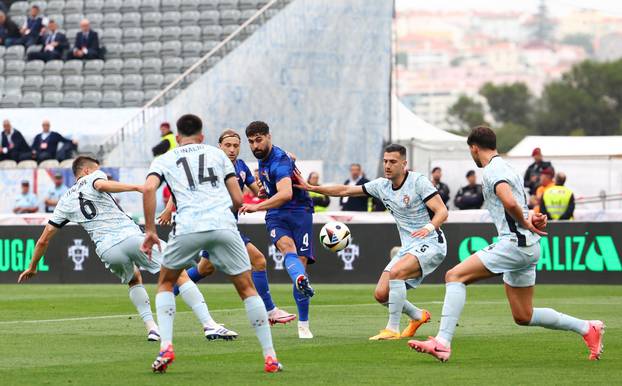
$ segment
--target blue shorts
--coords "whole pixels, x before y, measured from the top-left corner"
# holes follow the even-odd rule
[[[276,244],[278,240],[285,236],[292,238],[296,246],[298,256],[303,256],[307,258],[309,264],[313,264],[315,260],[313,252],[312,232],[313,218],[312,212],[304,210],[291,211],[288,210],[280,212],[267,214],[265,219],[268,232],[273,244]]]

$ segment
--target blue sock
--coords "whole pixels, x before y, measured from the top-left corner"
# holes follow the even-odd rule
[[[252,279],[257,290],[259,294],[262,299],[266,309],[269,312],[275,308],[270,292],[269,287],[267,272],[265,271],[252,271]]]
[[[296,283],[296,280],[299,275],[305,275],[305,268],[304,266],[295,253],[287,253],[284,258],[285,267],[293,283]]]
[[[309,320],[309,310],[310,298],[305,296],[297,290],[295,284],[293,287],[293,296],[297,305],[298,313],[298,321],[304,322]]]
[[[203,276],[201,276],[196,266],[194,266],[186,271],[190,279],[195,283],[203,279]],[[173,292],[175,296],[179,295],[179,287],[176,283],[173,289]]]

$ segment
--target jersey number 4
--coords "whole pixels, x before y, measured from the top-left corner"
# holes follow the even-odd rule
[[[213,187],[218,187],[218,177],[214,173],[214,169],[211,167],[207,168],[207,178],[205,175],[205,155],[201,154],[199,157],[199,163],[198,180],[199,184],[204,184],[210,182]],[[193,177],[189,164],[186,157],[181,157],[183,158],[178,159],[176,163],[178,166],[181,164],[188,180],[189,188],[192,190],[196,190],[196,184]]]

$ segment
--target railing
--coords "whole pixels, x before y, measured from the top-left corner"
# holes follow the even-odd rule
[[[210,68],[214,66],[218,59],[223,57],[237,47],[242,39],[247,37],[254,32],[257,27],[267,21],[272,15],[269,10],[277,10],[282,8],[293,0],[271,0],[223,40],[174,80],[142,107],[136,115],[129,120],[114,134],[101,145],[98,152],[98,157],[103,160],[113,149],[125,145],[126,139],[138,135],[148,122],[160,115],[166,103],[173,99],[178,93]],[[125,161],[126,149],[121,149],[120,154],[121,159],[114,160],[119,166],[127,166]]]
[[[601,203],[602,205],[602,209],[606,209],[607,202],[618,201],[622,201],[622,193],[608,194],[605,190],[601,190],[598,196],[587,196],[579,197],[575,198],[575,204],[580,205],[580,204]]]

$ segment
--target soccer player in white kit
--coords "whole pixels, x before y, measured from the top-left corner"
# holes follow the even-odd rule
[[[72,167],[76,182],[60,199],[49,221],[36,245],[29,268],[19,276],[18,282],[24,282],[36,274],[38,262],[46,252],[49,242],[60,229],[69,222],[77,223],[83,227],[96,245],[96,253],[109,270],[119,278],[121,282],[129,285],[129,296],[142,319],[148,332],[148,341],[160,341],[159,329],[153,318],[148,294],[142,284],[142,278],[138,266],[154,274],[160,271],[159,252],[151,259],[140,250],[144,235],[142,231],[120,207],[109,193],[130,192],[142,192],[142,186],[109,181],[105,173],[99,169],[99,162],[93,158],[81,156],[74,161]],[[237,337],[235,332],[227,330],[212,319],[202,294],[185,273],[179,278],[179,284],[183,289],[182,297],[201,322],[206,338],[211,340],[216,338],[229,339]]]
[[[550,329],[572,331],[582,336],[589,350],[589,360],[599,360],[602,350],[602,340],[605,326],[602,321],[593,321],[581,320],[548,308],[533,308],[533,297],[537,265],[540,255],[539,235],[546,235],[542,230],[546,224],[546,217],[529,212],[522,179],[496,151],[496,135],[489,127],[479,126],[472,130],[467,140],[472,157],[478,167],[483,168],[483,185],[485,204],[497,229],[499,237],[498,242],[487,247],[471,256],[447,272],[445,276],[446,291],[438,335],[425,341],[410,340],[408,345],[419,352],[430,354],[442,362],[448,361],[451,354],[451,343],[457,323],[466,300],[466,285],[491,277],[502,274],[506,293],[514,320],[518,324],[524,326],[539,326]]]
[[[283,367],[277,360],[273,346],[267,311],[252,282],[250,260],[237,228],[237,223],[232,210],[237,211],[242,203],[242,193],[238,184],[234,167],[223,151],[215,147],[203,144],[202,121],[196,115],[186,114],[177,121],[177,137],[178,147],[155,159],[152,163],[145,183],[143,198],[146,232],[142,250],[151,256],[153,245],[160,245],[155,226],[156,191],[163,181],[168,184],[177,212],[167,247],[163,255],[156,299],[156,308],[161,331],[161,350],[152,365],[153,371],[164,372],[175,359],[173,347],[173,325],[176,309],[173,287],[181,272],[196,261],[200,250],[206,250],[214,267],[229,276],[244,303],[248,318],[262,347],[266,372],[278,372]]]
[[[342,197],[347,196],[363,196],[367,195],[380,199],[395,219],[402,245],[398,253],[385,268],[378,282],[374,296],[379,303],[388,306],[389,318],[387,326],[369,340],[392,340],[413,336],[421,325],[428,322],[431,318],[430,311],[419,309],[407,300],[407,289],[418,287],[426,276],[433,272],[442,262],[446,256],[447,248],[445,237],[440,227],[448,216],[448,212],[437,191],[429,180],[420,173],[406,170],[406,148],[400,145],[393,144],[386,147],[383,156],[384,178],[379,178],[360,186],[339,185],[329,186],[312,186],[304,182],[304,178],[298,178],[298,187],[330,196]],[[410,318],[409,326],[400,334],[400,320],[402,312]]]

